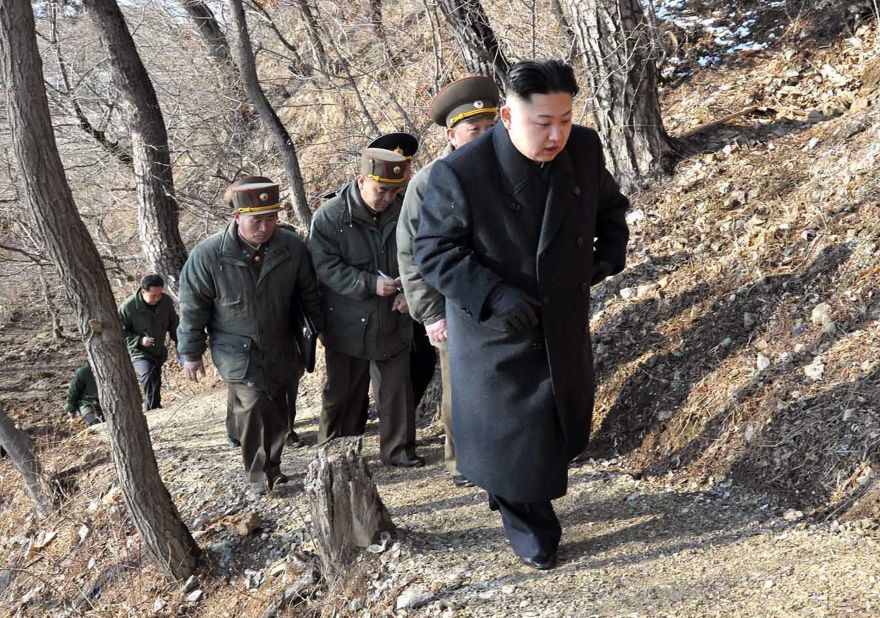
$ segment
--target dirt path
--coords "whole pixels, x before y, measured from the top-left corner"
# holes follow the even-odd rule
[[[524,616],[872,616],[880,613],[880,554],[876,534],[869,525],[816,524],[784,517],[785,508],[759,496],[749,496],[723,483],[714,487],[670,486],[662,479],[636,480],[615,462],[586,463],[572,468],[569,495],[555,503],[564,528],[559,567],[544,574],[521,567],[507,547],[497,514],[489,511],[481,491],[455,489],[442,470],[442,443],[434,425],[419,429],[420,452],[429,459],[427,468],[402,471],[377,465],[376,422],[372,422],[364,448],[381,493],[400,531],[399,544],[378,555],[365,554],[361,579],[342,592],[308,603],[318,614],[331,615],[331,605],[342,615],[375,616],[394,609],[395,615]],[[183,515],[227,584],[217,583],[201,604],[201,615],[249,615],[264,607],[272,588],[271,565],[292,561],[310,543],[306,523],[308,509],[301,493],[302,478],[315,447],[286,451],[284,467],[294,480],[282,493],[268,498],[244,498],[237,451],[226,444],[222,421],[226,394],[218,391],[150,415],[154,443],[164,477]],[[313,444],[317,418],[316,396],[306,393],[301,403],[299,429]],[[263,532],[243,538],[233,530],[236,519],[250,512],[259,514]],[[418,588],[431,598],[418,609],[395,610],[399,595]]]

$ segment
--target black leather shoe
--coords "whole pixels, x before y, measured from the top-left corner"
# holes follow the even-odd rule
[[[520,557],[521,562],[527,566],[539,570],[548,570],[555,567],[557,558],[555,553],[548,556]]]
[[[302,448],[307,446],[306,442],[299,437],[296,431],[292,431],[287,434],[286,439],[286,444],[293,448]]]
[[[235,437],[231,435],[227,435],[227,438],[231,446],[238,448],[241,447],[241,442]]]
[[[277,474],[279,475],[273,477],[269,479],[269,488],[274,489],[277,485],[289,483],[289,477],[282,473]]]
[[[474,487],[476,483],[474,483],[462,475],[455,475],[452,479],[455,487],[462,488]]]
[[[418,456],[414,456],[408,459],[397,461],[392,461],[391,465],[395,467],[411,468],[412,467],[420,467],[425,465],[425,460]]]

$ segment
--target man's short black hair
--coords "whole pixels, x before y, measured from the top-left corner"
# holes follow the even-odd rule
[[[568,64],[560,60],[552,59],[548,60],[531,60],[518,62],[510,67],[507,77],[507,94],[515,94],[529,102],[533,94],[549,94],[563,92],[576,96],[579,91],[573,68]]]
[[[160,287],[164,288],[165,284],[164,279],[160,275],[156,274],[147,274],[142,278],[141,283],[141,289],[146,291],[153,287]]]

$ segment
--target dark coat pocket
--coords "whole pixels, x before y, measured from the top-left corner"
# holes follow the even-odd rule
[[[240,381],[246,378],[250,360],[250,352],[252,343],[249,337],[242,336],[226,333],[216,333],[211,336],[211,348],[213,361],[224,380],[231,381]]]

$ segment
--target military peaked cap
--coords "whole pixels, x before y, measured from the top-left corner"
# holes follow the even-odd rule
[[[480,76],[471,76],[453,82],[444,87],[434,98],[431,104],[430,113],[432,119],[436,124],[450,128],[462,120],[487,115],[493,116],[497,113],[500,97],[498,89],[492,78]]]
[[[405,186],[409,178],[409,173],[410,160],[405,156],[389,150],[368,147],[362,151],[361,166],[361,174],[365,177],[376,181],[384,186],[397,187]]]
[[[392,151],[405,157],[411,159],[419,148],[419,142],[417,138],[410,134],[402,132],[395,132],[380,136],[368,144],[368,148],[378,148]]]
[[[283,209],[280,200],[280,189],[278,184],[270,181],[266,182],[262,176],[258,178],[263,182],[255,181],[231,185],[227,192],[232,206],[240,215],[260,215],[278,212]]]

